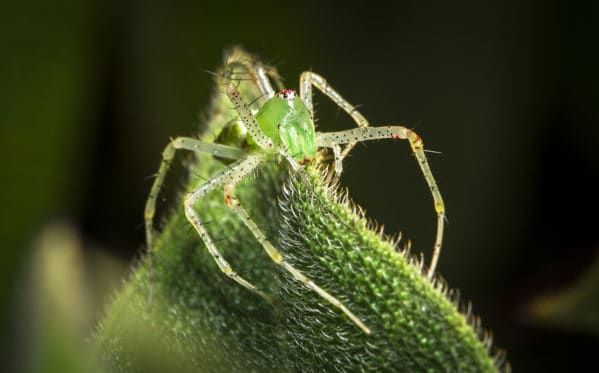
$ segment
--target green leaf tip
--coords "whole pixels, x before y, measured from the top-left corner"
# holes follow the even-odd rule
[[[348,197],[327,181],[325,165],[308,166],[304,178],[290,172],[284,165],[273,160],[258,169],[255,176],[241,182],[237,195],[254,220],[290,263],[342,302],[372,330],[370,336],[364,333],[342,313],[273,263],[250,232],[224,204],[222,190],[211,192],[196,208],[206,228],[235,270],[262,290],[274,296],[272,305],[229,279],[221,272],[187,221],[180,200],[158,236],[152,254],[144,257],[107,311],[96,336],[98,351],[108,370],[121,372],[154,371],[192,371],[219,372],[242,371],[428,371],[456,371],[489,372],[510,370],[502,354],[494,351],[488,334],[482,331],[479,320],[469,312],[461,313],[458,299],[438,276],[431,282],[422,271],[422,264],[371,227],[359,209],[351,204]],[[218,94],[213,101],[206,139],[214,140],[234,117],[224,96]],[[192,165],[187,190],[191,190],[226,165],[213,158],[201,154]],[[239,88],[246,97],[256,97],[259,93],[253,81],[243,81]]]
[[[372,229],[359,208],[353,207],[344,192],[338,196],[337,187],[323,184],[321,171],[311,169],[312,184],[309,188],[297,181],[290,183],[281,202],[281,208],[284,212],[280,243],[290,261],[312,278],[317,279],[322,287],[328,289],[358,315],[372,330],[372,336],[366,336],[322,301],[291,279],[283,276],[280,294],[284,308],[282,321],[287,342],[298,347],[290,350],[288,362],[297,370],[304,370],[302,357],[312,356],[311,363],[322,371],[366,370],[373,371],[492,371],[506,369],[502,352],[496,353],[491,347],[490,335],[481,330],[478,318],[458,312],[459,300],[438,276],[430,282],[422,268],[422,262],[413,258],[404,250],[397,250],[397,243],[386,239],[381,232]]]

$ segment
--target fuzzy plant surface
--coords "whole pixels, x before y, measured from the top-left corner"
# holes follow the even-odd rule
[[[177,371],[220,372],[274,371],[285,372],[404,371],[409,372],[491,372],[509,369],[501,354],[496,353],[487,334],[482,331],[477,318],[460,312],[459,301],[440,279],[430,281],[422,271],[422,264],[371,227],[359,208],[352,205],[348,197],[328,181],[328,171],[323,162],[308,166],[300,174],[289,170],[284,163],[273,159],[260,167],[253,176],[241,182],[236,195],[254,220],[290,263],[342,302],[372,330],[370,336],[364,333],[342,313],[275,264],[244,225],[224,203],[222,190],[215,190],[195,206],[210,235],[236,272],[273,297],[271,304],[232,281],[221,272],[185,216],[181,198],[171,204],[172,211],[161,228],[152,251],[144,256],[107,309],[95,336],[95,346],[106,370],[117,372],[154,372]],[[215,92],[203,140],[232,143],[231,132],[236,132],[235,113],[225,95]],[[186,191],[193,190],[228,165],[224,161],[205,155],[197,155],[190,163]],[[228,55],[227,66],[247,72],[257,60],[238,49]],[[238,89],[255,110],[262,103],[256,82],[242,79]],[[275,71],[270,70],[271,76],[279,86]]]

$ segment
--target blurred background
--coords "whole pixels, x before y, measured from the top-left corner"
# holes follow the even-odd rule
[[[429,160],[447,204],[449,222],[439,271],[473,308],[517,371],[561,371],[583,363],[594,364],[599,332],[599,241],[597,229],[599,205],[599,60],[596,55],[598,5],[563,1],[396,1],[389,4],[340,1],[258,2],[62,1],[48,2],[25,0],[0,4],[0,238],[0,321],[3,326],[1,371],[83,369],[55,361],[62,348],[54,343],[60,333],[89,336],[103,309],[143,250],[143,207],[163,148],[171,137],[198,133],[201,114],[207,107],[213,84],[208,71],[220,65],[224,48],[240,44],[277,67],[290,88],[297,88],[298,75],[305,69],[320,73],[374,124],[403,124],[420,133],[430,151]],[[358,146],[346,163],[342,182],[356,201],[390,233],[401,231],[412,241],[413,251],[429,254],[434,240],[435,218],[430,194],[406,143],[380,142]],[[355,124],[321,94],[315,98],[320,131],[347,129]],[[171,193],[182,183],[172,180]],[[44,321],[57,324],[55,333]]]

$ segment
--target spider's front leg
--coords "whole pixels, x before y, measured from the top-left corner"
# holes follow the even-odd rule
[[[300,77],[300,95],[310,113],[314,121],[314,115],[312,99],[312,85],[328,97],[338,106],[344,110],[354,121],[359,128],[368,127],[370,122],[351,104],[334,89],[330,86],[324,78],[320,75],[310,71],[304,71]],[[352,149],[357,142],[349,142],[342,151],[338,148],[333,148],[335,159],[335,177],[339,178],[342,172],[342,161]]]
[[[241,95],[238,88],[233,80],[229,77],[223,74],[218,77],[218,81],[224,92],[233,104],[238,115],[241,120],[246,127],[250,136],[260,148],[266,151],[274,151],[274,145],[272,139],[265,135],[260,128],[248,105]]]
[[[371,140],[384,139],[404,139],[408,141],[415,156],[431,192],[437,217],[437,227],[434,247],[430,265],[427,274],[429,278],[433,277],[441,251],[443,235],[445,214],[445,206],[436,182],[425,155],[422,139],[414,131],[402,126],[382,126],[380,127],[365,127],[342,131],[326,133],[317,133],[317,140],[318,146],[333,148],[337,147],[341,144],[348,144]]]
[[[258,153],[253,155],[249,155],[239,166],[227,173],[224,185],[224,193],[225,203],[235,212],[248,228],[274,262],[282,267],[290,273],[298,281],[318,294],[347,315],[350,319],[354,323],[367,334],[370,334],[370,329],[354,314],[342,303],[332,295],[320,287],[314,282],[286,261],[280,251],[275,248],[262,231],[251,218],[235,196],[235,189],[238,183],[253,171],[265,158],[266,153]]]
[[[241,205],[235,195],[235,189],[237,185],[243,178],[251,173],[264,159],[280,154],[284,156],[296,172],[304,172],[290,154],[285,149],[275,149],[272,139],[262,132],[255,118],[250,111],[248,106],[233,81],[222,75],[219,82],[223,88],[225,93],[234,105],[240,118],[246,126],[250,135],[261,150],[247,156],[244,163],[227,175],[227,179],[224,185],[225,202],[240,218],[260,243],[272,260],[293,275],[295,279],[314,291],[344,313],[360,328],[368,335],[370,331],[347,307],[336,298],[320,287],[285,260],[282,255],[268,240],[264,234]]]
[[[218,187],[221,187],[230,181],[232,176],[243,174],[245,170],[251,170],[256,164],[256,160],[253,156],[248,156],[234,163],[222,171],[214,177],[191,192],[185,195],[184,202],[184,208],[187,219],[192,225],[201,237],[209,252],[217,264],[220,270],[227,276],[249,290],[261,296],[271,303],[271,297],[258,289],[248,281],[236,273],[218,250],[215,244],[202,223],[194,207],[196,203],[207,195],[211,191]]]

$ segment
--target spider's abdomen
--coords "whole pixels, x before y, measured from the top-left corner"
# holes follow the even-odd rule
[[[286,99],[276,95],[265,103],[256,115],[256,119],[261,130],[267,136],[273,141],[275,145],[283,145],[292,157],[301,163],[307,162],[311,160],[315,157],[317,150],[315,138],[315,128],[309,112],[301,99],[296,96],[292,99]]]

